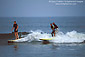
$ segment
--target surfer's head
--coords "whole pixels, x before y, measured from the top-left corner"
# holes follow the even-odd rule
[[[53,21],[53,26],[55,24]]]
[[[14,24],[16,24],[16,21],[14,21]]]
[[[52,26],[52,23],[50,23],[50,26]]]

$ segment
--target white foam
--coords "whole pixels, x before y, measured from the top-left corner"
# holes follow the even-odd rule
[[[79,33],[78,33],[75,31],[70,31],[72,32],[68,32],[65,34],[61,32],[62,33],[58,32],[60,33],[56,34],[55,40],[54,38],[53,42],[60,43],[70,43],[79,42],[83,42],[85,39],[85,34]]]
[[[79,33],[76,31],[70,31],[72,32],[67,32],[65,35],[63,32],[59,32],[56,34],[56,38],[55,36],[54,39],[49,42],[60,43],[72,43],[76,42],[79,43],[84,41],[85,39],[85,34],[81,33]],[[26,42],[37,41],[42,41],[38,39],[43,38],[51,38],[52,37],[51,34],[44,33],[43,31],[39,30],[35,31],[31,31],[32,33],[27,35],[27,36],[21,39],[17,40],[17,42],[23,42],[28,41]],[[42,32],[42,33],[41,34],[41,32]]]

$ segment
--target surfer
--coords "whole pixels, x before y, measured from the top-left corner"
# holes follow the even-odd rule
[[[18,34],[18,26],[15,20],[13,25],[12,32],[14,28],[14,32],[15,34],[16,40],[19,39]]]
[[[52,31],[51,35],[52,33],[52,37],[53,37],[53,33],[55,37],[55,32],[57,32],[57,30],[58,26],[53,22],[54,23],[50,24]]]
[[[57,28],[58,30],[58,26],[53,22],[54,28],[54,35],[55,37],[55,33],[58,32]]]

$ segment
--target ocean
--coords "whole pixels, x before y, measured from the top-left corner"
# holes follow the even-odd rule
[[[22,35],[23,38],[19,39],[21,40],[15,41],[18,43],[8,43],[9,38],[2,38],[0,37],[1,38],[0,41],[1,41],[0,44],[0,57],[16,57],[14,56],[19,57],[53,57],[51,56],[58,57],[85,57],[85,42],[84,44],[85,38],[85,17],[0,17],[0,34],[5,34],[12,33],[11,28],[12,30],[13,24],[13,22],[16,21],[19,27],[18,31],[21,32],[31,32],[31,33],[26,35]],[[51,34],[52,31],[50,27],[50,23],[53,23],[51,22],[55,22],[58,27],[59,27],[55,37],[53,37],[55,38],[49,41],[51,43],[47,44],[43,44],[41,40],[38,39],[43,38],[50,38],[52,37]]]
[[[12,31],[11,30],[13,26],[14,21],[17,21],[17,23],[19,27],[18,31],[19,29],[19,32],[30,32],[32,29],[32,31],[41,30],[48,33],[51,33],[50,24],[50,23],[55,22],[58,26],[60,31],[65,32],[65,33],[71,31],[76,30],[74,31],[85,33],[85,29],[84,31],[85,25],[85,17],[0,17],[0,33],[11,33]]]

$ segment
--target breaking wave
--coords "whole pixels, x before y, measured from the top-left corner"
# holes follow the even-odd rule
[[[57,43],[79,43],[84,42],[85,38],[85,34],[83,33],[79,33],[76,31],[70,31],[72,32],[68,32],[66,33],[60,32],[56,33],[56,34],[55,38],[54,36],[52,40],[50,40],[50,42]],[[31,31],[31,33],[25,36],[25,37],[18,40],[15,42],[27,42],[38,41],[42,41],[38,39],[45,38],[52,38],[52,37],[50,33],[44,33],[44,32],[40,30],[35,30],[37,31]],[[22,36],[23,36],[23,35],[22,34]]]

